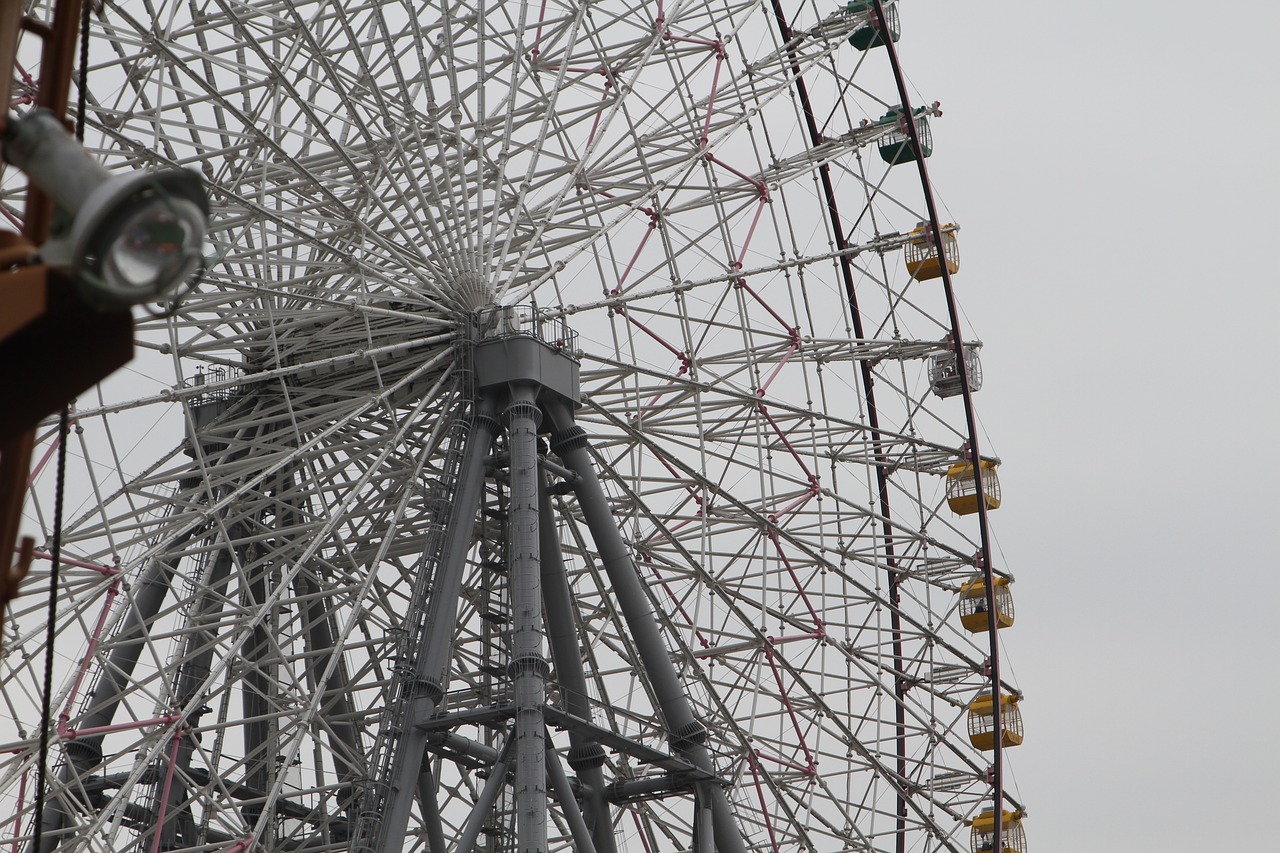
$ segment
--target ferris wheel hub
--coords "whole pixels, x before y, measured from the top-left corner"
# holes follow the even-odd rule
[[[455,300],[461,310],[465,312],[477,311],[493,304],[494,290],[490,282],[475,268],[465,268],[450,277],[444,288],[450,297]]]

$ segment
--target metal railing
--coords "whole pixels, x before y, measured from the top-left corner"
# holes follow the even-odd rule
[[[531,337],[565,352],[576,359],[579,355],[577,344],[578,333],[571,328],[564,317],[546,315],[535,307],[527,305],[495,306],[481,310],[477,316],[479,340],[488,340],[519,336]]]

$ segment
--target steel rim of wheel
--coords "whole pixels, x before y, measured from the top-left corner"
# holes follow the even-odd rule
[[[896,101],[882,62],[845,41],[867,18],[817,4],[796,11],[787,45],[758,3],[558,6],[495,4],[412,17],[409,4],[240,3],[195,16],[177,2],[142,20],[115,6],[94,23],[89,82],[89,141],[114,166],[188,164],[207,176],[214,210],[206,274],[172,317],[146,320],[134,369],[77,402],[57,648],[59,726],[50,796],[61,812],[52,834],[76,849],[152,849],[159,814],[168,814],[166,849],[270,848],[343,849],[355,795],[367,781],[408,600],[416,582],[459,393],[453,337],[466,313],[492,304],[531,306],[578,333],[584,404],[578,415],[676,665],[702,722],[750,850],[961,850],[987,794],[984,759],[964,740],[964,710],[982,686],[985,651],[958,627],[956,589],[973,572],[974,532],[946,509],[942,476],[961,451],[956,408],[928,394],[927,357],[944,349],[945,311],[937,287],[909,280],[898,249],[921,216],[912,175],[877,156],[878,120]],[[599,719],[660,748],[665,735],[571,498],[558,498],[557,509]],[[0,844],[29,837],[48,561],[37,564],[6,626],[0,742]],[[455,642],[449,707],[483,703],[503,690],[493,667],[495,614],[488,611],[484,545],[475,549]],[[615,808],[619,850],[668,849],[690,833],[686,797]],[[855,341],[816,172],[825,163],[837,179],[866,337]],[[436,761],[443,822],[455,832],[482,780]],[[799,68],[819,109],[823,145],[810,145],[792,86]],[[876,469],[888,462],[893,556],[887,556]],[[48,474],[39,477],[27,515],[49,532]],[[881,432],[869,430],[860,368],[871,364]],[[124,685],[109,713],[93,703],[114,673]],[[620,778],[645,769],[615,755],[606,768]],[[897,610],[903,663],[895,674],[891,612]],[[552,848],[569,845],[564,822],[553,814]],[[142,641],[128,620],[154,611]],[[488,480],[485,506],[497,508],[502,488]],[[902,601],[889,603],[890,563]]]

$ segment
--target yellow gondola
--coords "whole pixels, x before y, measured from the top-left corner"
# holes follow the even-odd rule
[[[967,631],[974,633],[986,632],[991,625],[984,578],[979,575],[971,579],[961,587],[959,606],[961,622]],[[996,577],[993,582],[995,593],[995,624],[997,629],[1009,627],[1014,624],[1014,603],[1009,587],[1011,580],[1001,577]]]
[[[971,462],[959,461],[950,466],[947,472],[947,502],[954,513],[961,515],[976,513],[979,507],[975,479]],[[1001,496],[999,480],[996,472],[997,462],[983,458],[980,463],[983,491],[987,509],[997,509],[1001,504]]]
[[[911,232],[908,242],[904,246],[904,256],[907,269],[912,278],[921,281],[942,277],[942,265],[938,257],[936,246],[927,225],[923,223]],[[959,251],[955,225],[950,223],[941,227],[944,256],[947,262],[947,270],[951,275],[959,272]]]
[[[1026,840],[1021,821],[1023,816],[1020,811],[1002,810],[1001,829],[1001,853],[1027,853]],[[972,821],[971,848],[972,853],[993,853],[994,849],[995,820],[993,810],[986,810]]]
[[[978,749],[986,751],[995,750],[995,732],[994,704],[991,694],[981,694],[970,703],[968,713],[968,730],[971,743]],[[1023,744],[1023,727],[1021,715],[1018,706],[1018,696],[1011,694],[1000,694],[1001,716],[1001,743],[1003,747],[1013,747]]]

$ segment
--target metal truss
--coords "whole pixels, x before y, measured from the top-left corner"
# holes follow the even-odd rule
[[[205,275],[171,316],[143,319],[134,368],[76,403],[55,650],[54,766],[45,813],[32,811],[49,560],[37,561],[6,621],[0,677],[0,847],[29,850],[39,820],[46,852],[81,851],[773,851],[961,851],[988,795],[987,760],[965,737],[966,707],[984,687],[986,649],[959,626],[956,593],[974,573],[975,529],[945,507],[944,474],[964,445],[959,404],[929,393],[928,363],[949,333],[941,292],[906,275],[900,250],[923,215],[913,174],[895,171],[876,150],[894,87],[880,56],[847,43],[867,17],[828,3],[796,4],[786,40],[760,2],[388,2],[162,0],[104,6],[90,39],[88,142],[110,166],[193,165],[207,177],[214,207]],[[492,381],[484,341],[532,340],[546,352],[540,374]],[[27,523],[51,531],[53,427],[38,443]],[[829,174],[840,197],[844,246],[835,245],[817,173]],[[802,74],[824,142],[811,145],[794,91]],[[0,212],[18,209],[20,194],[1,183]],[[852,315],[844,274],[856,280],[858,323]]]

